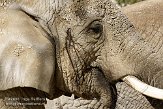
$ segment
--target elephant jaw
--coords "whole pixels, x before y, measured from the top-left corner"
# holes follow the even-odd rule
[[[157,99],[163,100],[163,89],[158,89],[160,88],[153,87],[141,81],[135,77],[133,76],[127,76],[122,79],[122,80],[134,89],[147,96]]]

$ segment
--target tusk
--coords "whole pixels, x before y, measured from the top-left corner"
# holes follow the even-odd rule
[[[163,89],[156,88],[149,85],[141,81],[135,77],[133,76],[127,76],[122,79],[122,80],[136,90],[145,95],[150,97],[158,99],[163,100]]]

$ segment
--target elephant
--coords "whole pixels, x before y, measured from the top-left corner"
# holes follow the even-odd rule
[[[31,20],[30,17],[21,12],[21,11],[16,11],[16,10],[9,10],[6,12],[9,13],[10,16],[9,16],[6,18],[6,16],[2,16],[5,17],[6,22],[8,22],[9,24],[5,26],[8,26],[8,29],[7,30],[11,32],[9,34],[7,34],[7,36],[11,36],[9,34],[15,34],[11,38],[9,38],[9,40],[13,40],[13,39],[16,39],[14,40],[15,43],[18,43],[20,45],[20,43],[23,44],[23,48],[20,47],[20,53],[18,48],[18,51],[16,53],[13,54],[17,57],[21,56],[22,54],[21,54],[21,49],[26,48],[30,48],[31,50],[32,46],[36,46],[34,50],[37,50],[38,48],[37,47],[40,47],[41,45],[39,45],[37,46],[34,44],[36,40],[38,44],[42,44],[43,42],[42,41],[44,41],[44,43],[47,43],[46,46],[44,46],[44,48],[41,49],[41,51],[45,51],[46,52],[46,49],[48,49],[48,48],[52,48],[51,44],[48,42],[48,40],[45,38],[46,37],[48,38],[48,36],[46,36],[46,34],[42,31],[41,30],[43,30],[39,27],[39,25],[34,21]],[[39,109],[45,108],[43,106],[25,106],[24,108],[23,106],[20,105],[20,106],[18,105],[18,106],[7,105],[7,106],[4,105],[6,104],[7,100],[6,100],[6,97],[31,97],[31,96],[40,96],[38,90],[37,93],[36,92],[34,93],[34,91],[30,89],[26,88],[26,89],[23,89],[23,91],[17,88],[18,89],[10,90],[6,92],[6,91],[2,93],[2,92],[0,92],[0,95],[4,100],[1,99],[0,101],[0,106],[2,108],[3,107],[3,109],[27,109],[30,108],[30,109],[35,109],[38,108]],[[120,101],[120,102],[117,102],[118,105],[117,105],[118,107],[121,106],[122,107],[122,103],[123,103],[123,105],[125,105],[125,100],[128,101],[125,99],[125,96],[123,97],[118,95],[122,95],[123,93],[125,93],[124,95],[126,94],[126,95],[129,94],[129,91],[128,91],[125,93],[126,90],[126,87],[124,87],[124,85],[118,85],[117,88],[118,91],[117,92],[119,92],[117,96],[119,96],[118,98],[120,98],[117,101]],[[88,100],[86,101],[84,100],[84,102],[82,102],[83,100],[80,101],[80,99],[79,100],[75,100],[73,99],[73,101],[76,101],[75,103],[72,104],[76,104],[76,102],[79,103],[79,102],[84,104],[80,104],[80,107],[78,107],[78,108],[84,109],[84,108],[86,109],[86,108],[88,109],[88,107],[94,107],[94,104],[99,103],[97,100]],[[148,107],[151,107],[151,105],[149,104],[149,102],[146,100],[146,98],[142,96],[140,93],[137,92],[134,92],[137,97],[135,101],[144,100],[145,102],[142,103],[141,106],[140,105],[134,105],[138,107],[141,107],[145,105],[147,109],[153,109]],[[49,104],[45,105],[45,107],[46,109],[56,109],[58,107],[52,104],[52,105],[49,105]],[[72,103],[72,102],[68,102],[68,101],[72,101],[72,99],[67,99],[67,98],[63,97],[63,99],[61,99],[62,101],[64,99],[68,100],[66,101],[68,105],[68,103]],[[43,36],[42,35],[38,35],[38,37],[36,37],[37,36],[36,32],[38,30],[41,31],[41,34],[43,34]],[[6,39],[4,40],[5,37],[6,37],[6,35],[4,36],[2,34],[1,36],[3,36],[1,39],[3,39],[4,42],[9,42]],[[7,47],[8,48],[8,45],[9,45],[9,47],[11,47],[12,48],[11,45],[9,45],[9,44],[11,44],[10,42],[9,44],[4,44],[7,45],[5,48]],[[28,52],[28,55],[33,53],[33,51],[30,51]],[[27,28],[21,28],[25,25],[27,26]],[[65,107],[63,106],[63,101],[62,104],[59,105],[61,107]],[[8,19],[10,17],[12,19],[14,17],[15,19],[12,20]],[[25,92],[23,94],[19,94],[19,93]],[[28,46],[26,46],[26,44],[31,46],[28,47]],[[61,100],[57,99],[57,102]],[[35,30],[34,34],[32,31]],[[22,20],[19,20],[20,17]],[[50,47],[47,47],[48,44]],[[26,55],[27,55],[26,53],[23,57]],[[133,90],[129,88],[129,90]],[[123,98],[123,102],[122,102],[122,98]],[[72,107],[68,107],[68,108],[72,108]],[[26,63],[26,60],[25,63],[27,64],[28,62]],[[6,31],[3,31],[5,33]],[[40,34],[40,32],[37,33]],[[40,39],[41,39],[41,42],[40,42]],[[33,40],[34,40],[34,43],[33,43]],[[15,49],[13,49],[13,52]],[[16,80],[19,80],[19,79],[16,79]],[[84,105],[86,103],[87,105]],[[74,108],[77,108],[77,107],[74,107]],[[30,26],[29,24],[31,24]],[[32,27],[34,25],[34,27]],[[39,40],[37,38],[39,38]],[[21,60],[20,62],[22,62]],[[20,87],[21,85],[19,85]],[[29,90],[31,90],[30,92]],[[47,102],[49,102],[48,100]],[[6,30],[6,29],[3,29]],[[18,40],[17,40],[18,37]],[[23,50],[24,51],[25,49]],[[8,56],[5,56],[8,57]],[[33,56],[30,56],[33,57]],[[23,78],[23,77],[20,77]],[[57,104],[57,103],[54,103]],[[47,106],[48,105],[48,107]]]
[[[149,85],[151,81],[158,81],[158,84],[151,84],[156,87],[162,88],[161,77],[161,68],[163,67],[160,60],[162,59],[161,55],[162,51],[162,40],[158,39],[158,43],[155,43],[155,40],[150,40],[150,42],[143,37],[137,31],[134,26],[124,14],[109,0],[68,0],[64,1],[54,0],[35,0],[31,1],[25,0],[7,0],[9,1],[0,0],[2,12],[8,10],[19,10],[30,17],[35,22],[39,23],[41,30],[46,34],[43,42],[33,41],[36,43],[36,47],[32,53],[25,53],[31,54],[30,58],[34,58],[39,64],[29,63],[31,68],[26,69],[20,68],[25,65],[16,66],[19,59],[11,59],[10,57],[8,61],[2,61],[1,68],[2,77],[6,74],[13,74],[9,71],[13,70],[17,72],[8,78],[14,78],[12,82],[5,82],[8,81],[2,78],[0,90],[4,91],[4,90],[16,87],[21,87],[20,90],[24,87],[28,87],[37,89],[46,94],[40,94],[52,99],[64,94],[66,95],[75,94],[75,96],[90,99],[96,98],[101,104],[96,104],[95,108],[111,108],[115,106],[113,100],[115,96],[113,88],[115,83],[122,80],[133,86],[134,83],[129,80],[133,79],[130,75],[135,76]],[[20,44],[16,49],[16,54],[20,55],[23,47]],[[25,75],[18,79],[16,77],[22,69]],[[11,60],[12,60],[11,65],[9,64],[11,70],[8,71],[6,67]],[[159,96],[147,94],[148,96],[157,97]],[[11,49],[13,49],[15,45],[11,45]],[[48,43],[41,45],[44,41]],[[3,52],[5,57],[8,54]],[[26,58],[26,63],[30,60]],[[147,82],[145,77],[149,77]],[[23,63],[24,59],[19,61]],[[20,81],[14,81],[15,78]],[[42,47],[37,47],[37,44]],[[11,50],[9,48],[5,51]],[[43,37],[39,34],[42,39]]]
[[[163,32],[163,13],[162,15],[163,9],[163,1],[161,0],[156,0],[158,1],[152,0],[148,0],[141,2],[121,8],[121,10],[128,18],[133,24],[137,30],[142,36],[146,38],[153,37],[154,34],[158,34],[154,32],[158,31]],[[131,96],[128,95],[130,95],[129,92],[121,91],[121,86],[122,88],[126,85],[118,86],[117,84],[117,87],[116,87],[118,91],[116,92],[121,92],[121,93],[118,94],[116,106],[116,109],[151,109],[154,107],[156,109],[162,109],[162,101],[160,101],[153,99],[148,99],[153,106],[153,107],[145,107],[147,106],[141,103],[144,101],[146,102],[146,100],[141,100],[143,99],[137,100]],[[61,107],[65,107],[68,106],[71,108],[76,108],[83,109],[86,107],[90,107],[88,106],[94,103],[90,103],[95,101],[90,101],[89,100],[90,104],[86,104],[88,101],[81,100],[69,98],[65,97],[60,97],[62,98],[57,99],[54,101],[50,101],[51,103],[57,107],[59,103],[60,108]],[[129,100],[121,99],[121,96],[125,95],[127,96],[123,97]],[[141,101],[138,103],[141,104],[137,107],[136,108],[137,101]],[[130,88],[126,88],[126,90],[130,90]],[[155,82],[156,82],[155,85],[158,82],[156,81],[152,81]],[[136,104],[133,106],[132,108],[132,104]],[[138,93],[136,92],[133,93],[133,95],[135,95],[134,93]],[[146,78],[146,82],[147,80],[149,78]],[[151,82],[151,85],[155,83],[153,83]],[[119,94],[121,95],[119,97]],[[64,102],[68,101],[67,102],[67,103]],[[51,105],[50,105],[51,107],[53,106]],[[77,105],[74,104],[76,103]],[[161,33],[160,35],[162,35]],[[120,84],[122,84],[121,82]],[[85,102],[85,106],[84,104]],[[129,101],[131,102],[128,102]],[[127,102],[129,103],[126,103]],[[143,106],[140,106],[141,105]]]

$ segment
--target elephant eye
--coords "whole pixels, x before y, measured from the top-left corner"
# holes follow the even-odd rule
[[[87,31],[87,32],[93,35],[94,35],[95,38],[99,38],[99,35],[100,37],[103,31],[103,26],[100,21],[94,21],[88,26]]]

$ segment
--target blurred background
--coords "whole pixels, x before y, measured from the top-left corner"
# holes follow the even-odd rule
[[[143,0],[112,0],[117,3],[121,6],[122,6],[122,7],[127,5],[137,3],[135,2],[145,1]]]

